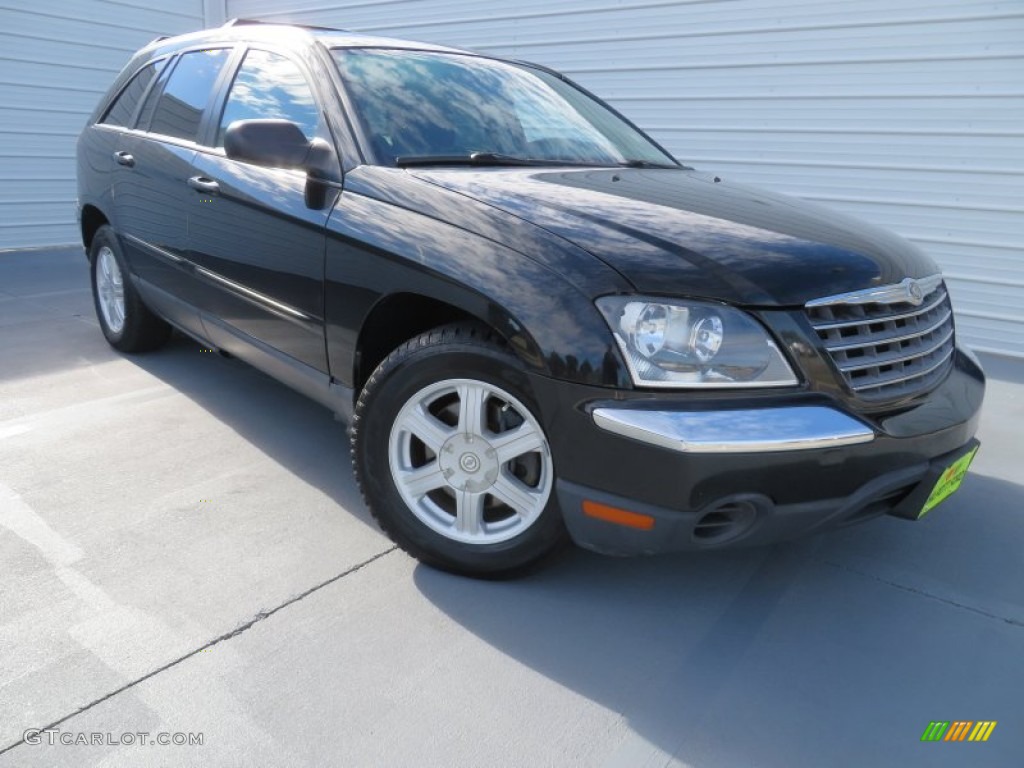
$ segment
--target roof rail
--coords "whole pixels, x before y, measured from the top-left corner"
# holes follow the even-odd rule
[[[273,22],[256,19],[240,18],[232,18],[225,23],[222,27],[230,27],[252,25],[261,25],[288,26],[311,30],[334,31],[348,31],[339,28],[296,23],[292,22]]]

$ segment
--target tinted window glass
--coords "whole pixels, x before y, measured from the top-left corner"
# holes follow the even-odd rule
[[[149,91],[144,102],[136,123],[136,127],[140,130],[147,130],[157,102],[162,92],[164,86],[173,67],[169,66],[164,66],[157,80],[157,81]]]
[[[108,110],[106,115],[101,122],[109,125],[122,126],[129,126],[139,101],[157,72],[157,63],[148,65],[138,72],[115,100]]]
[[[225,130],[233,121],[249,119],[284,119],[297,123],[308,139],[320,135],[320,116],[311,89],[298,66],[283,56],[262,50],[250,50],[247,54],[233,84],[221,118],[216,145],[222,147]]]
[[[149,127],[150,132],[190,140],[196,140],[201,117],[221,69],[228,57],[228,48],[189,52],[182,56],[170,76],[157,105]]]
[[[341,49],[333,52],[358,114],[381,160],[386,163],[401,157],[462,156],[475,152],[495,153],[533,160],[603,165],[637,162],[674,165],[674,161],[643,135],[602,104],[556,76],[535,68],[466,55],[403,50]]]

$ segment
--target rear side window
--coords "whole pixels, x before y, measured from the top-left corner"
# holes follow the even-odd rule
[[[158,100],[172,68],[174,67],[168,66],[163,68],[157,81],[151,89],[146,97],[139,115],[136,122],[136,127],[141,130],[147,130]]]
[[[308,139],[321,135],[319,111],[309,85],[298,66],[284,56],[266,51],[254,49],[248,52],[235,78],[223,111],[217,135],[216,146],[223,146],[225,132],[231,123],[238,120],[255,119],[284,119],[297,123]]]
[[[202,115],[221,70],[227,59],[230,49],[215,49],[189,52],[182,55],[170,76],[156,105],[149,127],[150,132],[192,141],[196,140]]]
[[[137,106],[158,71],[158,63],[151,63],[139,71],[113,102],[101,122],[108,125],[126,127],[130,127]],[[161,67],[163,62],[158,62]]]

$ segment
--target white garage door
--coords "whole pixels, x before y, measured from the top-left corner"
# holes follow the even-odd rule
[[[484,0],[399,0],[343,3],[312,0],[227,0],[226,16],[319,24],[448,44],[542,63],[561,69],[614,104],[686,162],[734,178],[822,202],[897,231],[919,244],[944,267],[959,314],[961,337],[977,348],[1024,356],[1024,2],[968,0],[721,0],[717,2],[659,2],[636,0],[522,0],[508,4]]]
[[[74,155],[76,138],[90,112],[132,54],[154,38],[203,28],[203,0],[180,0],[165,4],[170,10],[154,10],[146,0],[49,0],[33,3],[23,1],[0,5],[0,248],[72,243],[80,239],[75,225],[74,204],[76,196]]]

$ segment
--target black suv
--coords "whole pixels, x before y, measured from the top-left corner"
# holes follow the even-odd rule
[[[133,57],[89,120],[78,143],[79,213],[100,326],[114,348],[137,353],[161,346],[173,327],[226,354],[237,356],[325,405],[350,422],[356,478],[382,528],[408,552],[435,566],[478,576],[511,573],[542,558],[568,537],[594,550],[619,554],[764,543],[888,513],[918,519],[957,488],[978,445],[974,438],[985,382],[976,358],[955,343],[950,301],[936,265],[904,239],[834,212],[687,168],[617,112],[560,74],[538,66],[434,46],[325,30],[234,21],[216,30],[155,41]]]

